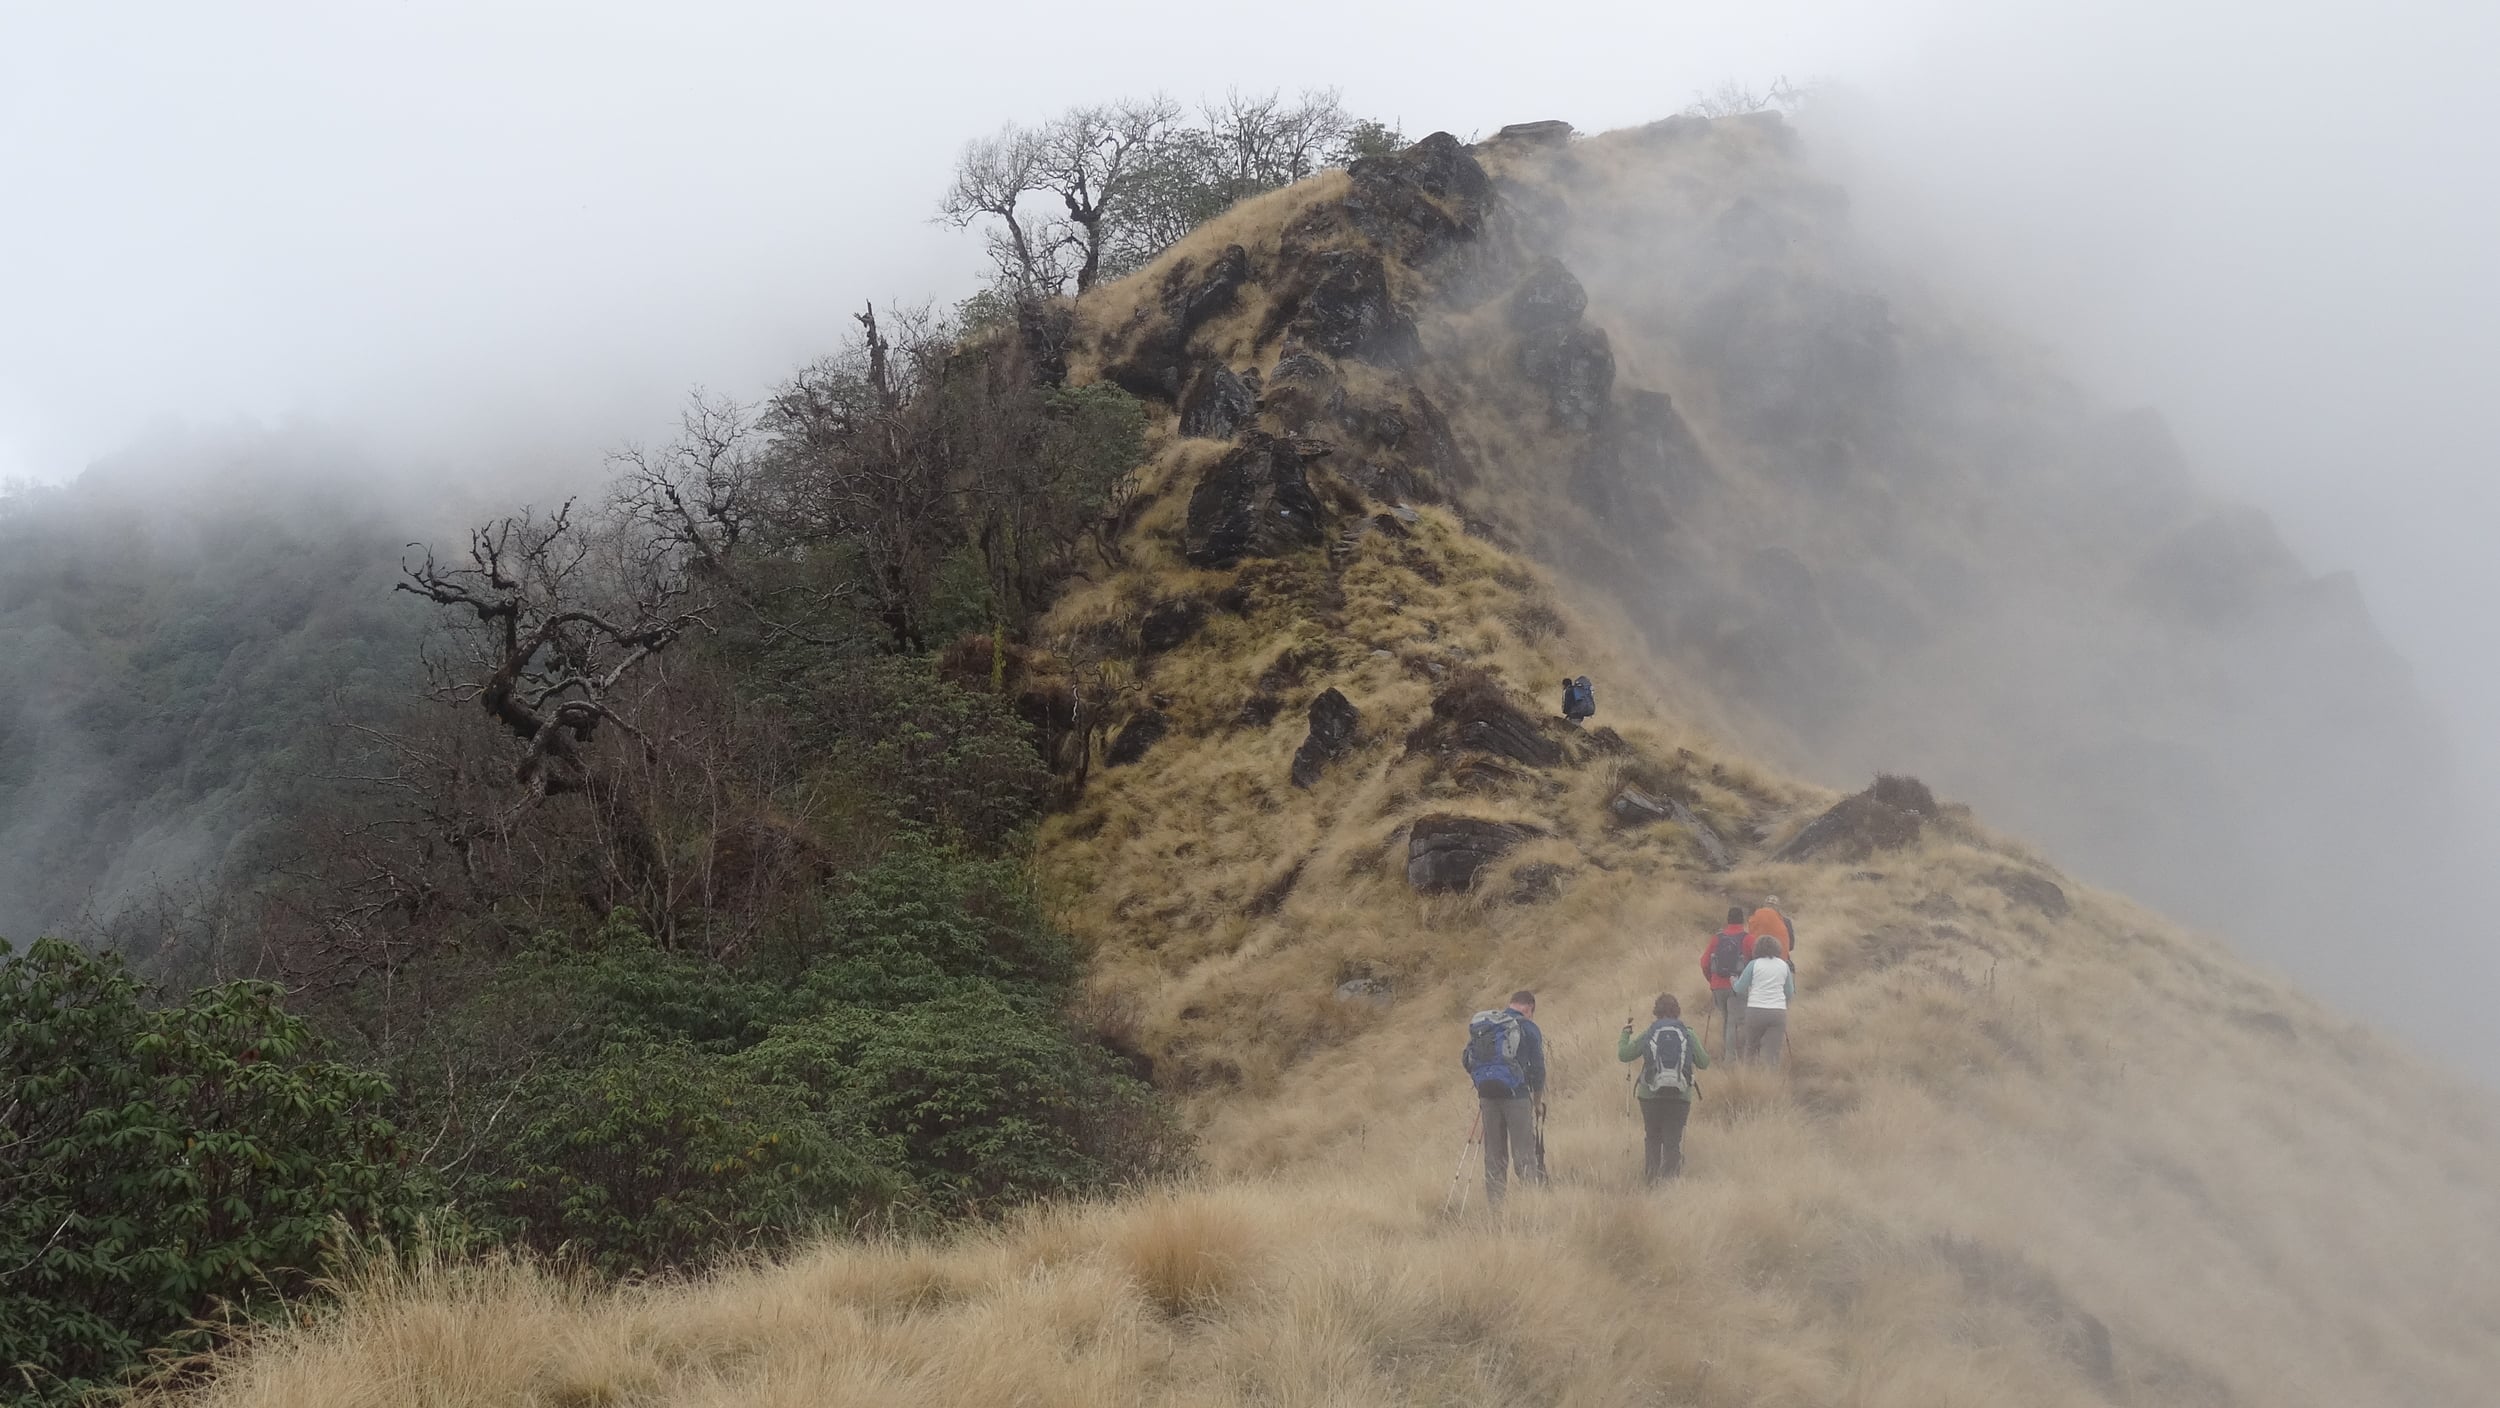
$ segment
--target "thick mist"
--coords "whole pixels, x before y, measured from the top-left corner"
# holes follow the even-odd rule
[[[1338,85],[1353,112],[1470,136],[1516,120],[1561,116],[1590,131],[1661,117],[1722,80],[1825,79],[1800,128],[1848,191],[1855,228],[1934,297],[2029,336],[2098,404],[2156,411],[2192,484],[2263,509],[2311,574],[2352,573],[2340,591],[2401,657],[2266,687],[2313,695],[2323,716],[2352,692],[2417,687],[2434,703],[2468,815],[2425,819],[2463,858],[2429,858],[2407,893],[2344,897],[2442,928],[2452,953],[2485,949],[2461,875],[2492,858],[2488,800],[2500,790],[2500,731],[2484,706],[2500,669],[2485,538],[2500,516],[2475,394],[2500,360],[2499,111],[2479,68],[2500,43],[2491,11],[2413,1],[2376,9],[2242,4],[1925,4],[1770,4],[1709,13],[1627,5],[1557,18],[1498,5],[1450,5],[1428,18],[1291,3],[1235,19],[1119,2],[1068,17],[1003,5],[892,8],[865,16],[803,5],[436,5],[381,12],[308,4],[152,8],[142,22],[74,6],[0,20],[0,479],[64,480],[158,426],[310,418],[357,449],[332,465],[417,465],[410,480],[520,490],[591,480],[607,447],[663,433],[689,385],[748,397],[839,340],[860,301],[953,301],[977,278],[974,242],[927,220],[959,144],[1000,124],[1117,93]],[[2335,827],[2337,785],[2322,781],[2313,810],[2251,820],[2246,834],[2178,837],[2179,874],[2195,874],[2204,847],[2260,851],[2271,828]],[[2334,955],[2317,937],[2292,954],[2314,976]],[[53,707],[30,689],[19,716]],[[2217,893],[2207,914],[2249,907]]]

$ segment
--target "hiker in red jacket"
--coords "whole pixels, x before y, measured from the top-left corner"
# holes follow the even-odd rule
[[[1740,906],[1730,906],[1726,925],[1707,941],[1700,960],[1720,1023],[1722,1058],[1735,1049],[1745,1007],[1742,1000],[1732,991],[1733,981],[1751,955],[1745,910]]]

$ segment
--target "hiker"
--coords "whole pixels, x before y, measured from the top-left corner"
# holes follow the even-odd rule
[[[1542,1183],[1545,1177],[1535,1124],[1541,1111],[1545,1081],[1544,1047],[1541,1032],[1533,1020],[1537,1000],[1531,990],[1514,991],[1506,1007],[1478,1013],[1471,1020],[1462,1063],[1479,1095],[1486,1168],[1487,1204],[1498,1207],[1504,1195],[1509,1171],[1514,1168],[1523,1180]]]
[[[1563,696],[1562,713],[1564,718],[1575,725],[1595,713],[1593,686],[1587,676],[1574,677],[1563,680]]]
[[[1766,898],[1762,906],[1753,912],[1745,922],[1749,938],[1755,940],[1768,936],[1776,937],[1779,943],[1780,956],[1794,965],[1795,931],[1793,923],[1779,907],[1779,897],[1773,895]],[[1749,941],[1747,948],[1748,959],[1753,956],[1756,946]]]
[[[1720,1028],[1722,1058],[1733,1059],[1742,1053],[1737,1040],[1744,1012],[1743,1004],[1733,990],[1733,982],[1751,956],[1745,912],[1741,906],[1730,906],[1725,926],[1707,941],[1700,962],[1711,991]]]
[[[1795,995],[1794,968],[1774,950],[1775,945],[1764,945],[1733,981],[1732,990],[1744,998],[1741,1051],[1744,1062],[1779,1067],[1784,1052],[1788,1009]]]
[[[1644,1185],[1651,1185],[1678,1175],[1682,1166],[1681,1141],[1698,1088],[1693,1072],[1711,1065],[1707,1051],[1680,1018],[1680,1001],[1672,994],[1659,994],[1653,1004],[1654,1022],[1636,1037],[1634,1019],[1628,1016],[1618,1039],[1619,1062],[1643,1061],[1635,1088],[1644,1128]]]

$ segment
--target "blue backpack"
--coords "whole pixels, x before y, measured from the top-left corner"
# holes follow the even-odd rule
[[[1470,1021],[1468,1042],[1461,1059],[1479,1094],[1487,1098],[1515,1098],[1527,1092],[1516,1062],[1523,1038],[1518,1014],[1505,1008],[1479,1012]]]
[[[1586,675],[1564,681],[1563,713],[1567,719],[1578,720],[1593,716],[1595,709],[1593,686]]]

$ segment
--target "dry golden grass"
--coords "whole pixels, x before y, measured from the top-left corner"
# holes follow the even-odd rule
[[[1045,1208],[938,1242],[838,1242],[698,1281],[596,1291],[524,1264],[427,1265],[365,1281],[328,1317],[238,1349],[192,1407],[586,1405],[1644,1405],[2485,1404],[2500,1373],[2500,1120],[2490,1105],[2214,944],[2060,877],[2073,909],[2055,917],[2010,898],[1991,878],[2041,862],[1965,820],[1938,821],[1920,846],[1855,864],[1770,865],[1760,843],[1718,874],[1679,827],[1618,828],[1604,805],[1630,766],[1671,770],[1724,835],[1783,837],[1834,799],[1729,754],[1708,686],[1642,654],[1631,622],[1427,508],[1410,539],[1371,535],[1338,567],[1318,553],[1245,571],[1255,604],[1135,671],[1175,725],[1140,765],[1107,771],[1040,838],[1046,892],[1092,956],[1090,1009],[1126,1028],[1183,1096],[1204,1156],[1195,1180],[1094,1204]],[[1799,921],[1801,980],[1787,1070],[1707,1072],[1680,1182],[1639,1188],[1639,1122],[1613,1048],[1619,1022],[1663,989],[1706,1011],[1698,954],[1725,904],[1774,892]],[[1461,666],[1489,671],[1544,715],[1564,674],[1596,676],[1602,714],[1639,758],[1592,758],[1468,791],[1402,746],[1442,678]],[[1454,1062],[1465,1016],[1521,984],[1537,988],[1553,1055],[1550,1185],[1488,1213],[1464,1139],[1473,1104]],[[1162,440],[1126,563],[1069,595],[1047,626],[1067,636],[1236,579],[1185,567],[1173,546],[1186,489],[1220,445]],[[1531,822],[1545,831],[1468,896],[1419,899],[1403,882],[1403,827],[1434,809]],[[1493,396],[1460,420],[1495,501],[1528,493],[1538,451],[1528,411]],[[1307,791],[1286,780],[1310,699],[1333,685],[1363,710],[1363,743]],[[1301,188],[1245,206],[1172,257],[1238,240],[1258,252],[1318,194]],[[1509,904],[1507,875],[1530,860],[1563,867],[1557,899]],[[1158,275],[1151,269],[1088,303],[1095,326],[1117,326]],[[1761,133],[1738,126],[1692,160],[1736,163]],[[1333,996],[1354,975],[1391,983],[1386,1007]],[[1265,674],[1284,706],[1268,725],[1241,716]],[[1463,365],[1465,327],[1440,322],[1425,337]]]

